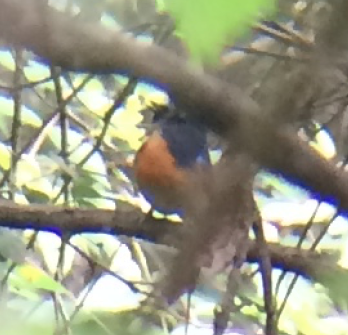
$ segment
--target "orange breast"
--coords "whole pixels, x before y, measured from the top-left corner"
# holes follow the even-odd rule
[[[177,167],[175,163],[175,160],[169,152],[167,144],[158,133],[154,133],[143,145],[137,153],[134,163],[135,176],[138,183],[139,189],[150,193],[157,205],[163,206],[165,207],[176,206],[180,204],[180,191],[185,184],[185,180],[186,174],[184,170]]]
[[[167,144],[159,134],[155,133],[146,141],[137,153],[134,164],[136,177],[139,182],[146,185],[154,184],[164,186],[173,186],[182,184],[184,181],[184,177],[185,173],[182,169],[178,169],[175,164],[175,160],[169,152]]]

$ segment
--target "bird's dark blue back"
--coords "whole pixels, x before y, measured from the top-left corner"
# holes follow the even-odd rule
[[[198,163],[210,163],[207,141],[207,131],[203,126],[192,120],[188,120],[181,117],[177,117],[173,116],[172,118],[159,121],[162,135],[166,142],[171,153],[175,159],[177,165],[181,168],[188,168]]]

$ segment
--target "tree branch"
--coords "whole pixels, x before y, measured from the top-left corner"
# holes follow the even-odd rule
[[[52,232],[59,235],[63,233],[76,234],[84,232],[103,233],[136,237],[175,247],[179,246],[185,231],[182,225],[172,223],[165,219],[158,219],[145,215],[138,209],[128,211],[91,209],[75,209],[55,206],[37,205],[25,206],[2,200],[0,204],[0,226],[15,229],[32,229]],[[269,253],[273,266],[317,280],[328,271],[342,271],[342,269],[333,262],[331,258],[323,254],[290,247],[286,247],[273,243],[269,243]],[[260,258],[260,252],[257,242],[249,241],[248,262],[258,262]]]

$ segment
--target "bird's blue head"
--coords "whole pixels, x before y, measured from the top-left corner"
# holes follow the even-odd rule
[[[170,106],[158,105],[153,109],[154,113],[153,122],[159,126],[162,135],[168,145],[170,151],[175,158],[178,166],[182,168],[187,168],[198,163],[206,164],[210,164],[207,140],[207,128],[197,120],[181,112],[177,109]]]

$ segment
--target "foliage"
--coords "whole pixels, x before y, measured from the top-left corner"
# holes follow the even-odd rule
[[[213,1],[207,0],[193,0],[189,1],[181,0],[166,0],[165,7],[175,20],[177,33],[186,43],[194,60],[203,63],[216,63],[221,52],[226,45],[232,43],[238,38],[248,31],[251,23],[255,22],[260,16],[261,12],[269,14],[275,11],[276,1],[272,0],[247,0],[243,1],[223,0],[217,0]]]
[[[140,111],[151,101],[167,101],[167,94],[134,79],[119,75],[106,75],[94,76],[69,72],[44,64],[31,53],[19,49],[3,48],[0,52],[0,179],[2,197],[24,204],[42,203],[106,209],[139,207],[146,211],[149,205],[136,193],[127,166],[142,142],[148,127],[149,115]],[[211,333],[215,306],[222,299],[227,273],[201,283],[193,296],[188,307],[188,296],[183,296],[175,307],[170,311],[150,310],[144,302],[161,270],[173,253],[163,246],[156,246],[135,240],[127,240],[106,234],[83,234],[70,238],[66,244],[57,236],[51,233],[2,229],[0,233],[0,272],[2,281],[0,322],[2,326],[2,334],[49,334],[58,329],[75,334],[163,334],[167,331],[177,335],[186,333],[183,309],[191,308],[191,322],[187,334]],[[266,240],[288,245],[330,251],[338,255],[338,264],[347,268],[347,223],[344,217],[336,215],[336,208],[312,198],[307,192],[266,171],[262,171],[255,180],[255,194],[264,220]],[[182,37],[196,62],[216,64],[223,50],[232,46],[237,39],[243,41],[249,26],[259,18],[260,9],[266,14],[275,12],[275,1],[243,1],[168,0],[157,1],[158,11],[168,11],[177,24],[176,36]],[[345,289],[345,271],[339,274],[324,276],[319,284],[300,277],[280,318],[279,327],[285,334],[348,334],[347,316],[339,314],[337,305],[346,312],[348,294]],[[151,24],[149,29],[143,21],[156,13],[155,1],[131,1],[127,0],[97,1],[80,0],[73,3],[85,20],[97,21],[113,28],[133,26],[134,34],[139,34],[139,26],[146,26],[138,38],[159,42],[163,27]],[[260,278],[255,265],[246,265],[243,271],[245,284],[238,296],[238,310],[231,315],[233,334],[256,333],[264,322],[263,297]],[[308,142],[327,159],[336,159],[335,144],[327,129],[315,122],[315,136]],[[276,293],[278,306],[284,300],[294,276],[273,269],[273,281],[279,284]],[[215,163],[221,155],[221,148],[212,145],[211,155]],[[57,8],[67,10],[62,2],[55,2]],[[329,223],[329,228],[322,239],[320,235]],[[309,231],[303,240],[302,233],[308,226]]]

